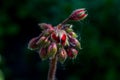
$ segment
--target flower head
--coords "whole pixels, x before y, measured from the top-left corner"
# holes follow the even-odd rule
[[[84,8],[80,9],[78,9],[74,11],[73,12],[67,19],[60,24],[56,26],[55,27],[50,24],[44,23],[39,24],[40,28],[42,29],[42,33],[37,37],[31,39],[28,45],[28,48],[31,50],[38,50],[39,52],[40,57],[42,60],[49,59],[53,58],[53,57],[57,56],[59,61],[62,63],[67,59],[67,57],[74,59],[75,59],[78,54],[78,49],[81,49],[81,45],[79,41],[77,39],[77,35],[72,28],[72,25],[70,24],[66,24],[64,23],[68,21],[66,20],[81,20],[85,18],[86,18],[87,14],[84,12],[86,12]]]

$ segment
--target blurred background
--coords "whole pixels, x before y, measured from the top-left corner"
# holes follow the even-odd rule
[[[56,73],[57,80],[120,80],[120,25],[120,0],[1,0],[0,3],[0,80],[46,80],[47,78],[47,74],[49,65],[49,61],[42,61],[39,57],[38,53],[28,50],[27,47],[29,40],[34,37],[38,36],[41,31],[39,28],[38,23],[47,22],[45,23],[50,23],[55,26],[56,25],[67,17],[68,17],[71,12],[76,9],[81,8],[86,8],[89,15],[86,19],[82,21],[74,22],[69,22],[75,26],[73,28],[75,32],[80,35],[79,38],[83,49],[79,52],[79,54],[75,60],[70,60],[68,59],[62,66],[59,62],[58,64],[57,75]]]

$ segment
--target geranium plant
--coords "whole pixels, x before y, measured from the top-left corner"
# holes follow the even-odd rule
[[[48,80],[54,80],[55,78],[55,74],[57,66],[56,65],[58,61],[63,64],[68,57],[71,59],[75,59],[76,58],[78,54],[78,50],[81,49],[81,45],[79,41],[77,39],[77,34],[73,31],[72,26],[71,24],[67,24],[67,22],[71,20],[76,21],[82,20],[87,17],[88,14],[86,14],[86,11],[83,7],[82,9],[78,9],[72,12],[72,14],[61,23],[56,26],[52,26],[51,24],[43,23],[39,24],[40,28],[43,30],[38,37],[35,37],[30,40],[28,45],[28,49],[33,50],[34,50],[38,51],[39,55],[42,60],[50,60],[50,65],[48,75]]]

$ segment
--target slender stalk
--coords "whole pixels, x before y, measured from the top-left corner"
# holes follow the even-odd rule
[[[63,27],[61,26],[69,21],[69,17],[67,18],[62,22],[58,25],[58,27],[59,29]]]
[[[53,58],[52,58],[50,62],[48,75],[48,80],[55,80],[55,75],[57,66],[57,62],[58,58],[57,60],[57,55]]]
[[[69,17],[67,18],[61,23],[62,25],[69,21]]]
[[[50,60],[49,70],[48,75],[48,80],[55,80],[55,76],[57,65],[57,61],[58,59],[56,54],[55,57]],[[69,21],[69,18],[66,18],[64,21],[57,26],[59,29],[62,28],[62,25]]]

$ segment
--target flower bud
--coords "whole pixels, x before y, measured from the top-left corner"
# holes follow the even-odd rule
[[[86,14],[86,11],[83,7],[82,9],[78,9],[72,12],[72,13],[69,18],[71,20],[82,20],[87,17],[88,14]]]
[[[60,43],[64,46],[66,44],[67,36],[65,31],[64,30],[60,30],[58,33],[58,34],[60,38]]]
[[[64,28],[67,33],[72,32],[73,31],[72,26],[72,25],[67,24],[69,25],[64,25]]]
[[[61,37],[60,41],[63,46],[65,45],[67,39],[65,38],[67,38],[66,34],[63,34]]]
[[[36,44],[38,45],[42,45],[46,38],[47,37],[44,36],[40,37],[40,38],[37,42]]]
[[[65,63],[64,62],[67,58],[67,54],[65,50],[66,49],[60,49],[58,56],[58,61],[60,61],[61,63]]]
[[[78,51],[77,50],[73,48],[69,48],[68,50],[67,48],[67,54],[70,58],[75,59],[78,53]]]
[[[74,32],[70,32],[69,35],[74,38],[77,38],[78,37],[76,33]]]
[[[74,30],[70,28],[67,28],[65,29],[67,33],[72,32]]]
[[[79,48],[77,49],[82,49],[81,46],[81,45],[77,39],[75,38],[70,37],[69,40],[70,40],[70,44],[74,47]]]
[[[47,37],[44,41],[43,40],[41,46],[48,47],[50,44],[50,42]]]
[[[73,55],[70,49],[65,50],[67,51],[67,55],[71,58],[73,57]]]
[[[42,60],[46,60],[48,58],[46,48],[42,47],[39,52],[40,57]]]
[[[44,36],[48,37],[54,30],[50,29],[48,29],[44,31]]]
[[[74,26],[70,24],[65,24],[64,23],[63,28],[72,28]]]
[[[51,38],[57,42],[58,44],[59,42],[64,46],[66,44],[67,36],[65,31],[63,30],[57,30],[57,31],[51,34]]]
[[[51,42],[48,40],[45,45],[45,47],[48,47],[49,46]]]
[[[36,38],[32,38],[29,42],[28,45],[28,49],[33,50],[35,50],[39,48],[39,45],[36,44],[39,39],[39,37],[34,37]]]
[[[54,40],[58,43],[60,42],[60,40],[58,36],[58,33],[57,35],[54,31],[51,35],[51,38]]]
[[[54,57],[57,52],[57,46],[55,42],[52,42],[48,48],[47,52],[47,56],[50,57]]]
[[[71,47],[71,51],[73,55],[73,59],[75,59],[77,57],[78,53],[78,51],[76,49],[72,48]]]
[[[41,29],[52,29],[53,31],[53,28],[51,24],[41,23],[42,24],[37,24],[39,25]]]

